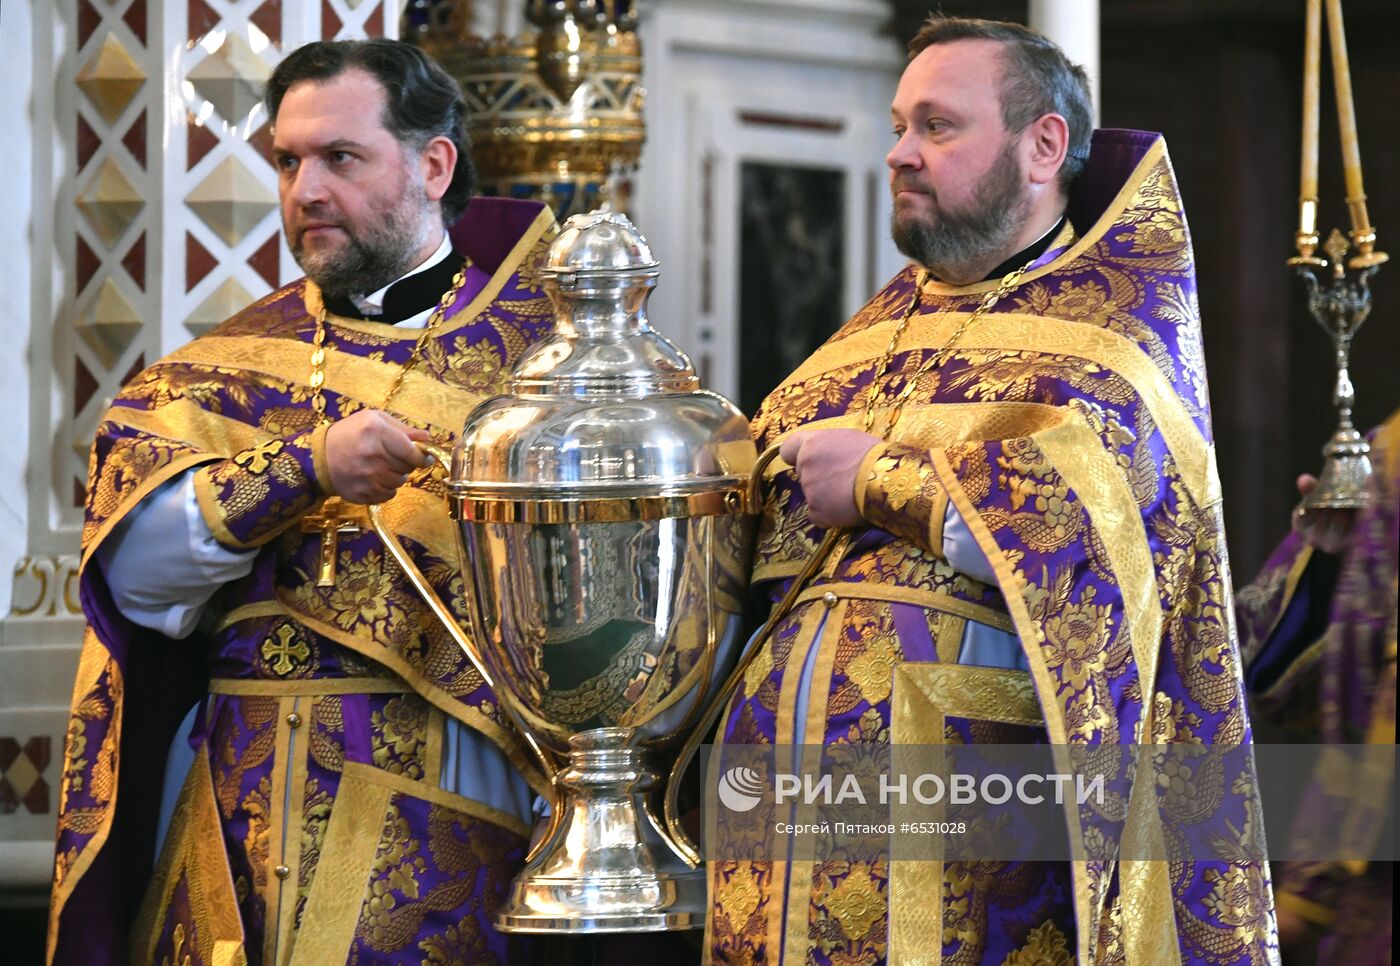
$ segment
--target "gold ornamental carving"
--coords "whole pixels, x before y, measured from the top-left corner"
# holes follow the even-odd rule
[[[486,193],[538,199],[551,205],[559,218],[600,207],[627,209],[630,179],[639,161],[644,140],[642,54],[632,5],[624,0],[533,0],[525,10],[531,28],[514,37],[483,37],[470,32],[468,2],[430,4],[432,13],[415,23],[413,5],[403,33],[439,60],[461,83],[471,114],[469,126],[473,155]]]
[[[82,614],[78,593],[79,559],[78,555],[26,555],[15,564],[10,619],[35,619],[78,616]]]

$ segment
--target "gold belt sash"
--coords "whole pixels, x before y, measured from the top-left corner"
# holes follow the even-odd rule
[[[858,599],[907,604],[978,622],[1008,633],[1014,633],[1014,626],[1009,615],[1006,611],[967,601],[947,593],[879,583],[842,581],[809,586],[800,592],[794,602],[794,607],[819,599],[831,607],[839,600]]]
[[[311,696],[378,693],[407,693],[413,690],[404,680],[390,677],[355,677],[349,678],[269,679],[239,679],[215,678],[210,681],[209,691],[213,694],[244,696]]]

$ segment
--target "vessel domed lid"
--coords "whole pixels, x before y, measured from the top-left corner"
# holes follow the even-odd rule
[[[595,211],[573,216],[566,220],[558,237],[550,245],[541,274],[547,277],[571,276],[612,277],[656,274],[660,265],[645,238],[624,214],[617,212]]]

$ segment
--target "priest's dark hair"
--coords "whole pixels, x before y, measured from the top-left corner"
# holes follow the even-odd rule
[[[375,39],[311,42],[295,50],[278,64],[267,84],[263,102],[274,124],[283,98],[292,86],[303,81],[324,82],[355,68],[375,77],[386,93],[387,103],[383,125],[401,142],[421,152],[432,139],[441,136],[451,140],[458,152],[452,180],[441,202],[444,223],[450,226],[464,211],[477,186],[477,174],[470,155],[470,141],[467,132],[468,110],[459,84],[438,63],[413,44],[395,40]]]
[[[908,44],[910,61],[931,46],[969,39],[991,40],[1003,46],[1001,101],[1004,125],[1014,136],[1040,117],[1052,113],[1061,115],[1067,123],[1069,139],[1067,155],[1059,174],[1060,187],[1067,192],[1087,162],[1093,123],[1092,100],[1084,67],[1071,63],[1059,46],[1041,34],[1017,23],[932,14]]]

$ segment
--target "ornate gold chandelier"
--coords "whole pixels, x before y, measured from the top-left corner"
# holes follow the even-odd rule
[[[545,201],[560,217],[601,207],[625,211],[644,139],[642,61],[633,0],[527,0],[526,17],[532,27],[513,37],[482,37],[471,31],[471,0],[416,0],[406,12],[404,34],[438,59],[460,81],[472,114],[470,131],[484,193]]]

